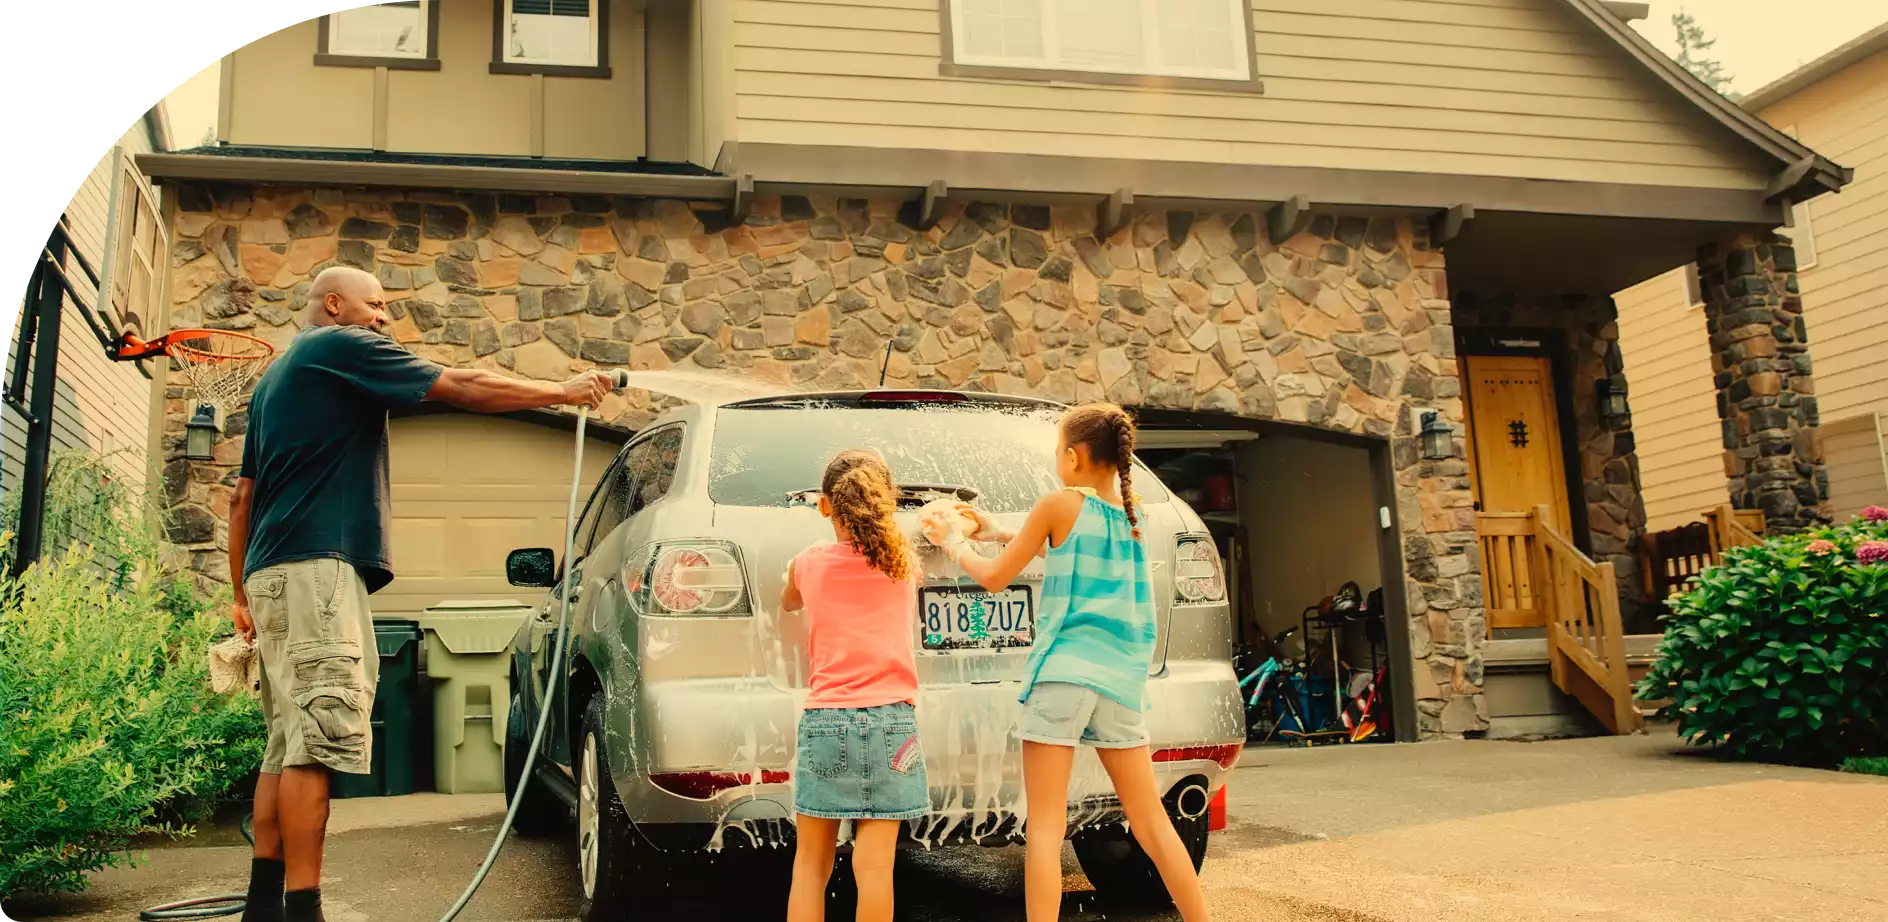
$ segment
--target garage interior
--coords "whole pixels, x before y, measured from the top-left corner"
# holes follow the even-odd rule
[[[1292,426],[1231,418],[1143,411],[1138,457],[1201,515],[1226,566],[1236,669],[1243,680],[1270,658],[1280,663],[1273,685],[1291,693],[1289,704],[1272,693],[1248,709],[1248,742],[1270,744],[1349,741],[1341,711],[1350,710],[1353,725],[1361,719],[1373,679],[1379,691],[1369,710],[1378,730],[1359,736],[1358,742],[1388,742],[1398,739],[1395,711],[1414,704],[1396,701],[1392,690],[1407,688],[1407,637],[1400,637],[1401,659],[1392,650],[1396,618],[1386,618],[1385,562],[1401,560],[1392,518],[1380,499],[1378,463],[1387,465],[1387,445],[1371,446],[1369,440],[1333,437]],[[1354,610],[1344,611],[1336,597],[1347,584],[1355,585]]]

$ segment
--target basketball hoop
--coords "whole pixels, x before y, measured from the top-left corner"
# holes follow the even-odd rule
[[[227,411],[242,397],[245,390],[260,374],[274,354],[274,346],[259,338],[231,331],[208,329],[182,329],[150,341],[142,341],[127,333],[121,340],[113,359],[127,361],[167,354],[189,377],[196,401]]]

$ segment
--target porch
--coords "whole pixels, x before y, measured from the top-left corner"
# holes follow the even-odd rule
[[[1621,614],[1622,589],[1613,562],[1595,562],[1556,527],[1553,510],[1542,506],[1527,512],[1477,513],[1477,531],[1483,563],[1484,594],[1490,635],[1484,657],[1489,676],[1485,689],[1498,734],[1551,733],[1571,715],[1570,699],[1613,735],[1643,730],[1645,716],[1657,705],[1635,703],[1632,689],[1655,660],[1660,633],[1629,633]],[[1703,511],[1695,524],[1643,537],[1639,559],[1646,607],[1657,607],[1720,559],[1724,549],[1758,543],[1764,527],[1763,513],[1724,505]],[[1545,692],[1537,678],[1543,667],[1563,699]]]

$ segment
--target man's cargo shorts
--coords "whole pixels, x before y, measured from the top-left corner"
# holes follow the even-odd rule
[[[371,741],[370,719],[379,666],[367,589],[351,564],[337,559],[319,558],[272,565],[253,572],[244,582],[261,660],[261,705],[269,733],[261,772],[278,775],[285,766],[321,765],[338,772],[363,775],[370,771]]]

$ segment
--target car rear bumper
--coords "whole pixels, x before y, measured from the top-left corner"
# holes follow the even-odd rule
[[[642,738],[652,741],[633,770],[616,772],[618,793],[629,816],[650,843],[666,850],[779,843],[791,835],[795,733],[803,694],[743,679],[672,682],[647,689]],[[913,843],[1005,842],[1020,834],[1024,803],[1020,751],[1014,728],[1021,711],[1016,682],[925,686],[916,708],[932,804],[931,814],[907,824]],[[1154,751],[1241,744],[1244,730],[1235,677],[1227,662],[1169,662],[1166,671],[1149,681],[1147,724]],[[1077,754],[1069,795],[1071,829],[1119,820],[1119,804],[1093,750],[1085,748]],[[1229,769],[1213,758],[1170,753],[1153,767],[1161,790],[1169,796],[1196,784],[1208,794],[1220,788]],[[703,771],[730,773],[748,781],[705,798],[684,797],[662,787],[652,776]]]

